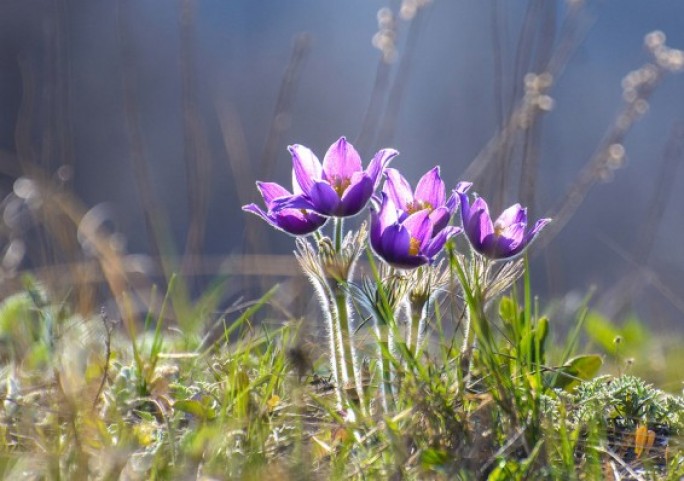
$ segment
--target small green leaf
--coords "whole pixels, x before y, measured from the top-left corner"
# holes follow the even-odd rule
[[[174,408],[186,413],[191,414],[205,420],[214,418],[215,414],[214,410],[210,407],[197,400],[181,400],[174,403]]]
[[[536,345],[534,346],[535,352],[535,358],[538,350],[539,359],[535,359],[538,363],[545,363],[546,342],[549,330],[549,322],[547,317],[541,317],[537,322],[537,327],[535,328],[536,334]]]
[[[448,460],[448,456],[446,452],[442,450],[429,449],[422,452],[421,457],[421,464],[424,469],[429,470],[440,470]]]
[[[501,298],[499,305],[499,315],[503,322],[508,325],[512,324],[516,321],[517,315],[517,309],[513,300],[509,297],[506,296]]]
[[[152,413],[145,411],[139,410],[135,410],[136,414],[141,418],[141,420],[148,422],[155,422],[155,417]]]
[[[520,478],[519,474],[520,468],[518,461],[514,460],[506,460],[501,458],[498,465],[492,471],[487,478],[488,481],[505,481],[516,480]]]
[[[553,372],[547,374],[547,379],[550,381],[549,386],[552,388],[559,388],[567,391],[571,391],[582,381],[586,381],[592,379],[598,372],[603,363],[602,357],[598,355],[582,355],[571,359]]]

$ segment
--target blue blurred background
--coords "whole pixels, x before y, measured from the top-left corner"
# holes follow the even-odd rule
[[[106,217],[123,253],[153,254],[144,214],[145,196],[165,218],[177,250],[206,257],[249,254],[286,254],[293,249],[293,239],[264,227],[239,209],[242,204],[258,200],[254,180],[274,180],[289,186],[291,166],[287,144],[306,144],[321,156],[341,134],[357,144],[366,162],[377,149],[391,145],[402,153],[393,163],[412,181],[437,163],[449,187],[461,180],[475,180],[474,190],[492,200],[496,210],[519,200],[527,202],[534,218],[551,213],[575,184],[578,173],[589,162],[624,106],[622,81],[628,73],[654,61],[643,40],[653,30],[665,32],[670,48],[684,48],[684,3],[678,0],[530,1],[479,0],[416,2],[392,0],[288,0],[105,1],[101,0],[4,0],[0,5],[0,157],[2,198],[16,194],[16,179],[35,166],[64,183],[89,208],[106,202]],[[562,230],[534,257],[535,284],[548,297],[581,296],[594,284],[602,294],[640,271],[638,287],[620,288],[653,324],[677,325],[684,296],[684,168],[678,168],[684,118],[684,76],[666,71],[648,101],[648,110],[628,129],[618,169],[603,172]],[[551,58],[561,58],[543,102],[548,111],[535,111],[533,125],[517,133],[503,148],[485,155],[490,161],[477,178],[463,178],[472,162],[500,131],[525,92],[525,74],[542,74]],[[534,185],[521,188],[521,167],[528,157]],[[28,249],[16,269],[39,265]],[[140,181],[139,165],[146,165],[148,184]],[[6,229],[5,249],[11,244],[11,228]],[[614,292],[601,301],[608,310]],[[656,198],[666,182],[664,199]]]

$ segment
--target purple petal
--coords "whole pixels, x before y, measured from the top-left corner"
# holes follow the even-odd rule
[[[371,208],[370,233],[370,240],[371,246],[375,252],[380,256],[379,252],[381,249],[381,243],[380,245],[383,230],[385,226],[383,225],[379,214],[373,205]]]
[[[396,259],[408,254],[410,246],[410,241],[411,237],[409,232],[404,226],[397,224],[389,225],[383,230],[380,242],[380,253],[382,257],[389,261],[391,259]]]
[[[459,202],[459,199],[457,195],[453,192],[452,193],[445,203],[445,206],[451,216],[453,214],[458,206]]]
[[[429,215],[430,219],[433,224],[433,236],[435,235],[447,226],[450,220],[452,213],[448,208],[443,206],[436,209],[432,211]]]
[[[331,182],[336,178],[345,179],[349,179],[356,172],[362,171],[361,159],[358,153],[355,149],[352,144],[348,143],[345,137],[341,137],[338,141],[331,145],[324,157],[322,166],[323,174],[323,178]]]
[[[297,209],[287,209],[277,214],[274,219],[276,227],[291,235],[300,236],[309,234],[319,229],[328,220],[325,217],[309,213],[305,214]]]
[[[553,220],[550,218],[542,218],[537,221],[534,225],[532,229],[527,235],[526,241],[529,242],[549,223]]]
[[[284,197],[280,197],[272,200],[269,210],[277,213],[285,209],[297,209],[316,210],[316,209],[310,198],[305,194],[300,194]]]
[[[524,241],[525,237],[526,222],[520,222],[505,227],[503,231],[498,235],[502,238],[509,239],[511,248],[514,248]]]
[[[493,226],[487,204],[483,198],[477,198],[470,208],[471,215],[468,224],[464,224],[463,227],[471,242],[475,242],[481,246],[485,238],[493,233]]]
[[[304,193],[310,193],[315,181],[322,179],[322,168],[320,162],[313,152],[309,148],[297,144],[287,147],[292,156],[294,177],[296,181]],[[294,188],[294,180],[293,185]]]
[[[469,198],[465,192],[461,192],[457,190],[452,191],[457,194],[460,200],[461,206],[461,212],[462,224],[464,227],[469,224],[471,215],[472,215],[470,207]]]
[[[260,192],[262,196],[267,207],[270,209],[273,200],[280,197],[293,196],[290,192],[279,184],[271,182],[263,182],[257,181],[256,185]]]
[[[362,210],[368,202],[374,190],[372,180],[363,172],[351,176],[352,177],[350,186],[346,189],[340,200],[340,205],[338,210],[334,215],[343,216],[353,216]]]
[[[451,226],[445,228],[432,238],[429,243],[426,247],[424,251],[424,255],[430,259],[434,257],[441,251],[445,244],[447,240],[462,232],[462,228]]]
[[[394,267],[410,269],[426,264],[428,261],[427,257],[419,254],[414,256],[409,253],[411,236],[408,231],[404,226],[395,224],[387,228],[382,234],[380,250],[376,252],[381,258]]]
[[[394,157],[398,155],[398,151],[391,149],[382,149],[376,153],[366,170],[367,175],[373,182],[374,189],[378,187],[381,179],[380,175]]]
[[[398,222],[398,214],[396,205],[393,202],[390,197],[383,193],[381,193],[381,208],[379,218],[383,226],[386,227],[393,224]]]
[[[526,209],[521,207],[521,205],[517,203],[504,210],[495,222],[495,225],[503,227],[519,223],[527,224],[527,216]]]
[[[429,212],[426,208],[407,217],[401,224],[407,229],[410,234],[411,238],[416,239],[420,244],[420,251],[422,251],[429,241],[432,235],[433,226],[429,219]]]
[[[507,226],[498,236],[496,233],[486,236],[482,243],[482,253],[494,259],[499,259],[511,257],[521,249],[523,248],[523,243],[526,224],[522,223]]]
[[[498,259],[509,258],[515,256],[519,254],[527,248],[537,235],[543,228],[546,225],[551,221],[551,219],[545,218],[537,221],[533,227],[524,237],[521,242],[514,246],[512,244],[506,252],[502,251],[498,253]]]
[[[445,202],[445,185],[441,178],[439,166],[436,166],[425,174],[419,181],[416,187],[414,197],[421,201],[429,203],[429,206],[433,209],[443,205]]]
[[[340,205],[340,199],[336,191],[326,181],[320,181],[314,183],[310,191],[309,196],[313,205],[312,210],[322,215],[330,216],[337,215],[337,212]]]
[[[465,181],[460,181],[462,182],[459,182],[454,190],[457,193],[465,193],[472,187],[473,183]]]
[[[250,204],[242,206],[243,211],[252,213],[260,217],[270,223],[272,223],[272,222],[268,217],[266,213],[257,205],[253,203]]]
[[[488,257],[494,259],[501,259],[513,256],[514,248],[518,246],[512,246],[513,241],[510,238],[498,237],[492,234],[484,238],[482,242],[482,246],[479,252]]]
[[[297,209],[286,209],[276,214],[265,212],[255,204],[250,204],[242,207],[244,211],[252,213],[260,217],[273,227],[286,233],[297,236],[310,234],[318,229],[325,223],[327,219],[321,216],[309,213],[305,214]]]
[[[303,194],[304,192],[299,183],[297,180],[297,175],[295,170],[293,167],[292,174],[292,186],[293,190],[292,193],[296,195]]]
[[[423,255],[410,256],[412,255],[398,255],[391,259],[385,259],[386,262],[396,268],[401,269],[413,269],[429,263],[429,259]]]
[[[398,170],[392,168],[388,168],[384,170],[387,178],[382,190],[387,194],[397,207],[404,211],[408,210],[407,206],[414,201],[413,192],[407,180],[400,174]]]

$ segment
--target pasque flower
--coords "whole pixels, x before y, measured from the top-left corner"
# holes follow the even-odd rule
[[[242,207],[243,210],[257,215],[274,227],[287,233],[292,235],[299,236],[310,234],[320,228],[326,222],[327,218],[303,209],[287,208],[276,211],[273,210],[274,200],[280,198],[293,195],[288,190],[276,183],[268,182],[257,182],[257,186],[261,193],[267,209],[266,212],[254,203]],[[297,182],[296,178],[293,178],[293,189],[295,193],[301,192],[301,188]]]
[[[423,209],[427,209],[433,225],[433,236],[447,226],[458,205],[458,199],[457,192],[466,192],[473,184],[469,182],[460,182],[450,197],[446,199],[445,185],[440,175],[440,169],[437,165],[421,177],[414,192],[405,178],[395,169],[389,168],[384,171],[387,179],[383,187],[383,191],[401,212],[398,220],[403,220],[408,216]]]
[[[322,164],[310,149],[301,145],[293,145],[288,148],[292,156],[293,164],[293,175],[303,192],[275,199],[273,205],[275,210],[286,208],[306,209],[325,216],[345,217],[355,215],[363,209],[380,182],[382,172],[391,160],[398,152],[392,149],[384,149],[377,152],[366,170],[362,169],[361,159],[357,150],[343,136],[327,150]]]
[[[430,217],[430,210],[426,208],[410,214],[401,220],[402,210],[398,210],[391,198],[383,191],[379,213],[375,208],[371,208],[371,224],[370,237],[371,245],[376,254],[390,265],[398,268],[411,269],[431,262],[444,246],[448,239],[461,232],[461,228],[450,226],[445,227],[435,234],[434,224]]]
[[[461,200],[461,211],[463,228],[473,248],[482,255],[492,259],[505,259],[513,257],[521,253],[533,240],[542,228],[552,220],[547,218],[539,219],[530,231],[526,232],[527,224],[527,210],[519,204],[515,204],[503,211],[496,221],[492,222],[488,206],[483,198],[478,198],[470,205],[467,194],[460,192],[458,194]]]

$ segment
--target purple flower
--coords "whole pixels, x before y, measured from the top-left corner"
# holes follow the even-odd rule
[[[428,209],[423,209],[413,213],[400,220],[399,216],[402,212],[396,206],[389,196],[382,192],[381,197],[381,206],[378,213],[375,208],[371,208],[371,220],[370,237],[371,245],[376,254],[390,265],[398,268],[411,269],[431,262],[444,246],[448,239],[461,232],[461,228],[450,226],[445,227],[433,236],[434,230],[434,225],[430,218],[430,213]]]
[[[384,171],[387,179],[382,190],[391,200],[399,210],[404,211],[399,217],[400,221],[414,213],[424,209],[428,210],[430,219],[433,225],[433,236],[441,231],[449,222],[458,205],[457,192],[465,192],[471,187],[472,183],[466,182],[460,182],[448,200],[446,198],[445,185],[440,175],[440,167],[436,166],[421,177],[414,192],[404,177],[395,169],[389,168]]]
[[[243,210],[257,215],[274,227],[287,233],[292,235],[299,236],[310,234],[318,229],[326,222],[327,218],[308,211],[304,209],[287,208],[276,211],[273,210],[274,199],[292,195],[288,190],[278,184],[270,182],[257,182],[257,186],[261,193],[265,203],[267,210],[266,212],[255,204],[246,205],[242,207]],[[301,192],[299,185],[293,177],[293,189],[295,192]]]
[[[532,241],[545,225],[552,220],[547,218],[538,220],[530,231],[526,233],[527,221],[527,209],[516,204],[504,210],[493,224],[487,204],[482,198],[477,198],[471,206],[466,193],[458,193],[461,200],[461,211],[463,228],[473,248],[481,254],[492,259],[506,259],[520,254]]]
[[[322,164],[311,150],[301,144],[288,147],[293,159],[293,174],[301,188],[301,192],[274,200],[273,207],[276,211],[285,208],[307,209],[325,216],[345,217],[355,215],[363,209],[378,185],[381,177],[380,175],[390,161],[398,152],[392,149],[384,149],[377,152],[366,170],[362,170],[361,159],[354,147],[346,141],[345,137],[341,137],[326,153]]]

